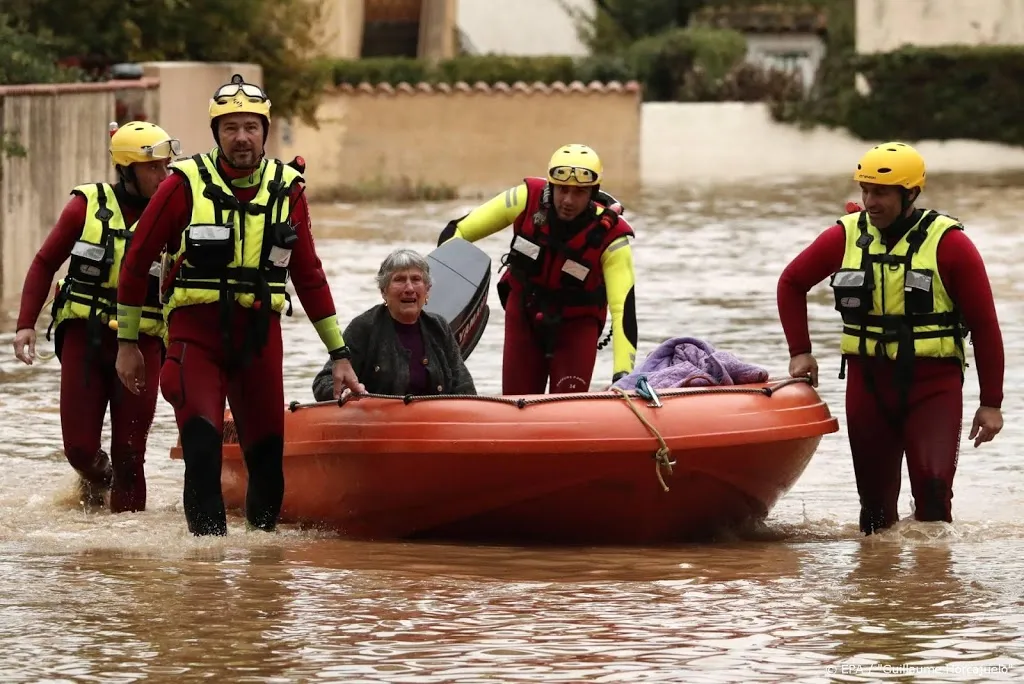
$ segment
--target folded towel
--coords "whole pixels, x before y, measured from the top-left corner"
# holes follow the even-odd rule
[[[697,386],[750,384],[768,381],[769,374],[766,369],[741,361],[731,353],[717,350],[709,343],[696,338],[680,337],[665,341],[646,358],[633,372],[617,381],[614,386],[627,390],[635,389],[637,381],[641,376],[646,376],[649,385],[655,389]]]

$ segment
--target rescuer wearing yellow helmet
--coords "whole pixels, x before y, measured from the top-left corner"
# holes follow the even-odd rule
[[[60,412],[65,456],[80,476],[81,494],[88,505],[99,505],[108,489],[111,512],[144,511],[146,504],[144,460],[148,434],[155,413],[157,372],[150,372],[151,386],[135,398],[119,390],[115,368],[117,349],[115,304],[121,266],[139,216],[167,174],[171,158],[180,153],[180,143],[159,126],[145,121],[131,121],[119,127],[111,123],[108,154],[118,176],[118,183],[94,182],[77,186],[54,227],[34,259],[26,275],[14,344],[16,358],[30,365],[35,360],[36,322],[56,272],[70,258],[67,276],[59,281],[53,301],[50,332],[55,328],[55,350],[61,364]],[[157,277],[147,267],[144,282],[148,288],[141,310],[139,353],[154,367],[161,362],[165,327],[157,292]],[[104,416],[109,403],[111,420],[111,440],[109,457],[100,445]]]
[[[173,163],[171,177],[163,183],[140,221],[136,239],[127,254],[118,297],[118,375],[132,393],[150,388],[149,366],[138,350],[140,313],[145,296],[148,265],[167,247],[161,293],[168,327],[168,351],[160,377],[161,392],[175,410],[185,465],[183,504],[188,527],[194,535],[226,535],[226,519],[221,487],[221,456],[225,398],[230,402],[248,473],[246,516],[249,527],[271,532],[277,524],[283,497],[283,350],[280,314],[291,315],[291,306],[286,284],[290,278],[305,311],[334,361],[334,385],[339,395],[347,386],[355,395],[364,392],[352,368],[335,312],[334,300],[313,244],[301,169],[264,156],[271,123],[271,102],[262,88],[236,75],[211,95],[209,117],[216,148]]]
[[[502,261],[507,268],[497,285],[505,312],[505,329],[502,394],[544,394],[547,384],[551,393],[586,392],[591,383],[600,336],[610,309],[613,346],[613,382],[628,374],[634,367],[638,337],[634,288],[635,275],[629,238],[635,234],[626,220],[620,217],[622,206],[600,188],[605,174],[599,154],[584,144],[568,144],[557,149],[548,161],[546,177],[528,177],[461,218],[450,222],[439,238],[438,245],[456,237],[473,242],[510,226],[514,228],[509,252]]]
[[[970,334],[978,370],[981,406],[976,411],[970,435],[975,447],[994,438],[1002,428],[1003,345],[990,285],[981,256],[957,218],[914,206],[926,184],[925,160],[912,146],[899,142],[887,142],[871,148],[860,160],[852,176],[860,186],[864,209],[854,205],[785,268],[778,285],[778,309],[791,354],[790,375],[818,380],[818,367],[811,352],[806,303],[807,291],[830,275],[836,307],[842,318],[842,379],[848,366],[846,409],[851,450],[861,507],[860,526],[865,535],[890,526],[899,519],[897,508],[903,457],[906,453],[917,521],[951,521],[952,487],[960,444],[966,350],[965,337]]]

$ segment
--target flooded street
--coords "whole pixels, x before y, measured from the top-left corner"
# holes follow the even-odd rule
[[[1007,349],[1003,433],[977,450],[966,438],[979,399],[976,370],[968,368],[962,449],[954,489],[954,525],[901,522],[893,531],[865,540],[857,530],[858,503],[848,448],[839,364],[839,320],[826,282],[810,294],[809,310],[823,396],[840,422],[840,433],[827,436],[802,478],[777,506],[765,527],[716,544],[655,548],[544,549],[349,542],[321,533],[286,528],[276,535],[246,534],[239,518],[231,518],[226,539],[194,539],[187,534],[180,503],[183,465],[167,455],[177,436],[171,407],[161,398],[146,462],[150,509],[140,514],[87,513],[75,503],[72,469],[63,458],[58,408],[59,365],[56,360],[26,368],[12,357],[13,330],[0,336],[0,425],[4,439],[0,477],[0,681],[188,681],[277,682],[333,680],[347,682],[780,682],[909,680],[1004,681],[1024,679],[1024,427],[1020,423],[1024,341],[1024,284],[1022,280],[1024,187],[1019,178],[932,179],[922,204],[960,217],[987,262]],[[853,183],[840,182],[832,187],[721,190],[703,197],[681,190],[626,205],[634,229],[641,358],[668,337],[692,335],[785,377],[789,357],[774,303],[777,278],[785,263],[840,215]],[[396,207],[313,206],[314,234],[344,323],[380,300],[373,277],[382,258],[397,245],[430,252],[443,225],[476,204],[461,201]],[[296,316],[286,320],[286,400],[311,401],[310,383],[327,355],[296,300]],[[480,393],[499,393],[503,324],[492,277],[490,324],[468,363]],[[600,352],[593,387],[606,385],[611,377],[611,347]],[[503,233],[479,243],[496,265],[510,238]],[[911,516],[910,488],[905,471],[899,514]]]

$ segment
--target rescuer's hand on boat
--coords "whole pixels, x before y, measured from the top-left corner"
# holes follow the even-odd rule
[[[1000,432],[1003,426],[1003,420],[1000,409],[991,407],[981,406],[976,412],[969,438],[974,440],[974,447],[977,448],[982,443],[990,441]]]
[[[350,390],[352,396],[348,398],[352,400],[357,400],[361,394],[365,393],[365,389],[364,384],[360,383],[351,363],[348,359],[339,359],[334,361],[332,372],[334,391],[334,396],[336,399],[340,398],[344,389]]]
[[[809,378],[813,387],[818,387],[818,366],[815,358],[809,353],[804,353],[791,358],[789,366],[789,372],[791,377],[805,377]]]

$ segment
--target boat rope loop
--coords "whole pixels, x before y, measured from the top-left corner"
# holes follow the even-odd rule
[[[56,358],[56,351],[51,352],[47,352],[37,349],[36,353],[36,357],[41,364],[44,364]],[[52,296],[42,307],[42,311],[48,310],[54,299]]]
[[[661,470],[665,469],[669,475],[673,474],[672,467],[676,464],[675,460],[670,458],[671,451],[663,437],[655,426],[648,421],[639,410],[626,392],[619,387],[612,387],[612,391],[619,395],[626,401],[627,405],[639,420],[652,434],[658,440],[659,446],[654,455],[656,476],[664,492],[668,492],[669,488],[665,482]]]
[[[558,402],[588,400],[619,400],[619,394],[612,392],[585,392],[581,393],[554,394],[515,398],[505,396],[450,394],[416,395],[395,395],[371,393],[359,394],[360,398],[386,399],[400,401],[407,405],[413,403],[442,400],[481,401],[511,405],[521,409],[527,406]],[[757,394],[770,397],[781,388],[796,383],[809,383],[810,379],[803,377],[782,379],[765,387],[723,386],[659,389],[658,394],[660,398],[695,396],[710,394]],[[349,395],[336,400],[303,403],[296,401],[290,402],[288,409],[293,412],[299,409],[334,403],[342,406],[352,399]],[[628,394],[640,396],[635,390],[630,390]]]

